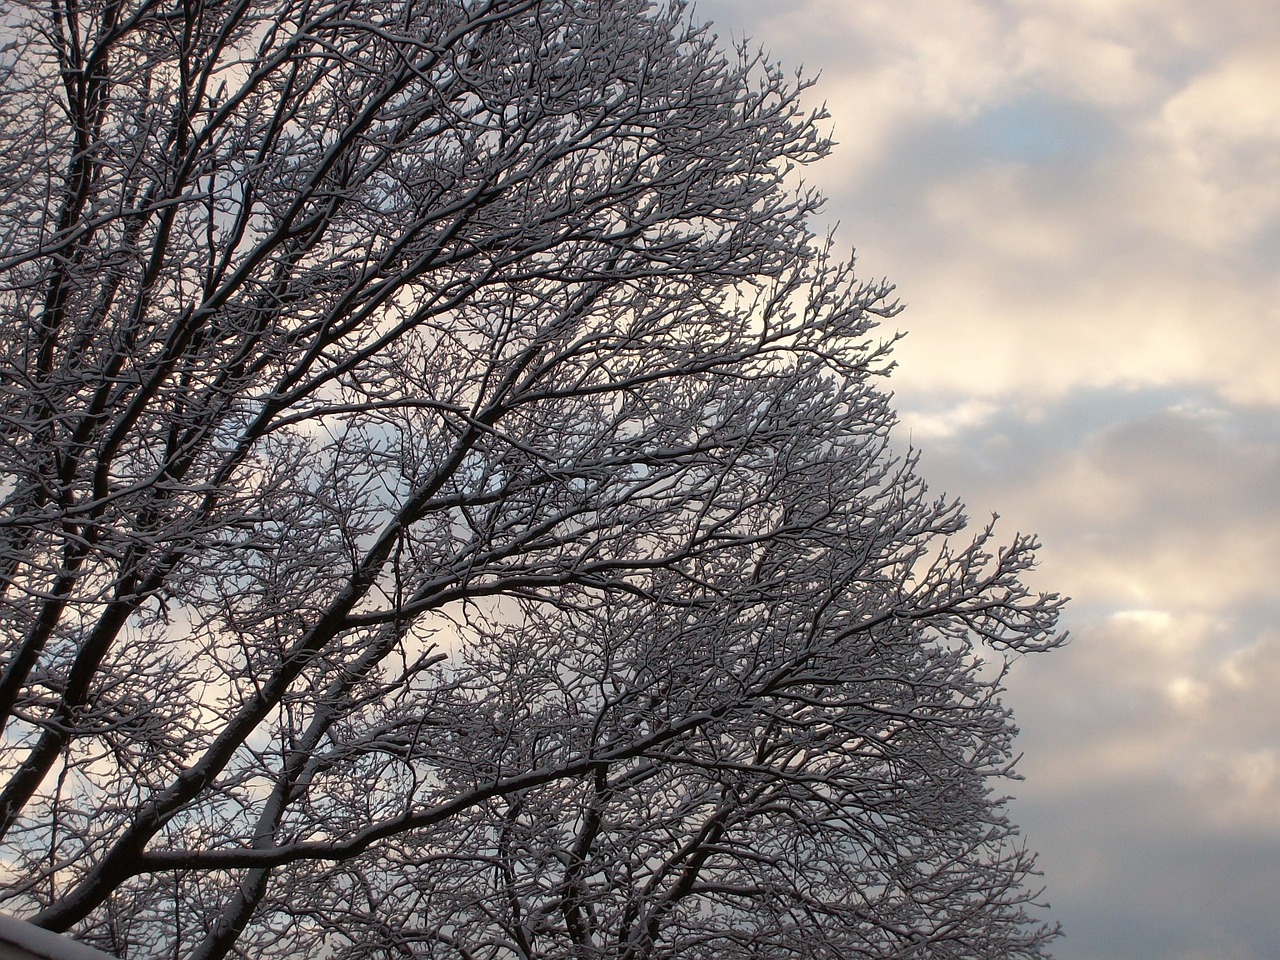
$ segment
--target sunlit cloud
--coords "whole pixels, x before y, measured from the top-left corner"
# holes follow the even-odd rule
[[[902,428],[912,441],[924,441],[954,437],[961,433],[980,427],[997,411],[996,406],[988,400],[970,399],[949,407],[934,411],[910,410],[902,416]]]
[[[907,406],[929,391],[992,396],[1115,386],[1207,385],[1231,402],[1280,404],[1280,286],[1272,266],[1280,256],[1280,63],[1272,54],[1280,40],[1280,17],[1252,3],[1130,2],[956,3],[816,0],[772,5],[749,25],[757,40],[791,62],[803,60],[823,73],[814,95],[829,102],[839,149],[812,174],[833,198],[830,217],[841,220],[868,274],[893,278],[911,307],[896,387]],[[709,6],[742,23],[749,11],[734,2]]]

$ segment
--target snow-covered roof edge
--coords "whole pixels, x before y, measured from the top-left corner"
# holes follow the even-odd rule
[[[69,938],[38,927],[25,921],[0,913],[0,960],[115,960],[110,955]]]

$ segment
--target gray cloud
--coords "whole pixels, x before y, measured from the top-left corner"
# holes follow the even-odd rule
[[[1073,960],[1188,960],[1212,957],[1271,958],[1280,939],[1273,889],[1280,860],[1280,650],[1273,560],[1280,552],[1280,422],[1267,410],[1224,407],[1164,392],[1083,391],[1054,404],[984,408],[982,416],[956,417],[922,439],[925,471],[941,486],[1008,511],[1009,525],[1040,530],[1047,539],[1041,581],[1077,595],[1069,620],[1077,638],[1065,651],[1016,664],[1009,697],[1023,727],[1024,760],[1015,813],[1044,857],[1051,900],[1070,934],[1058,955]]]

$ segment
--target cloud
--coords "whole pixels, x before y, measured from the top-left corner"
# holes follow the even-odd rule
[[[1023,728],[1025,783],[1018,786],[1014,814],[1042,855],[1055,914],[1066,924],[1068,939],[1057,955],[1075,960],[1185,960],[1214,957],[1271,958],[1280,939],[1280,918],[1274,911],[1274,869],[1280,853],[1280,808],[1274,735],[1277,725],[1273,666],[1280,662],[1280,636],[1263,636],[1244,648],[1241,658],[1269,665],[1256,676],[1231,676],[1229,646],[1240,639],[1230,624],[1209,619],[1099,623],[1050,667],[1047,660],[1023,665],[1011,699]],[[1177,702],[1167,685],[1192,664],[1191,680],[1203,686],[1193,703]],[[1171,632],[1186,645],[1170,643]]]
[[[1024,775],[1014,813],[1043,855],[1050,898],[1068,928],[1063,960],[1273,960],[1280,938],[1273,890],[1280,845],[1280,614],[1274,571],[1280,548],[1280,152],[1280,5],[1244,0],[962,0],[944,5],[929,0],[720,0],[698,8],[753,35],[785,61],[823,71],[815,97],[828,99],[840,147],[809,176],[833,198],[827,213],[857,245],[864,274],[895,280],[908,307],[892,387],[902,420],[898,438],[918,444],[930,484],[968,501],[976,517],[998,508],[1005,530],[1037,530],[1046,542],[1033,584],[1073,595],[1066,619],[1077,640],[1062,651],[1015,665],[1008,697],[1023,727]]]
[[[901,348],[900,389],[912,392],[948,390],[971,395],[1062,393],[1082,387],[1186,385],[1213,389],[1225,399],[1242,403],[1280,404],[1280,281],[1272,267],[1280,255],[1280,208],[1269,207],[1280,173],[1256,189],[1246,183],[1223,203],[1189,173],[1170,142],[1155,147],[1094,119],[1083,151],[1060,162],[995,160],[950,170],[936,155],[955,146],[921,138],[913,156],[903,156],[866,190],[839,197],[839,205],[858,212],[853,232],[865,233],[864,263],[896,280],[910,307],[902,322],[913,332]]]
[[[1280,552],[1280,425],[1271,411],[1225,405],[1211,396],[1185,397],[1169,390],[1109,390],[1081,391],[1065,397],[1031,396],[1023,403],[1001,403],[969,397],[905,412],[901,443],[910,428],[923,451],[923,471],[933,485],[965,499],[976,516],[998,509],[1010,526],[1038,531],[1046,542],[1040,578],[1101,612],[1156,610],[1178,614],[1237,610],[1275,597],[1274,559]]]
[[[1059,562],[1071,568],[1072,590],[1118,605],[1152,605],[1182,609],[1217,609],[1271,595],[1275,587],[1271,559],[1280,555],[1280,491],[1274,480],[1280,473],[1280,437],[1275,433],[1251,443],[1235,435],[1230,414],[1220,410],[1216,419],[1170,408],[1137,420],[1119,423],[1088,439],[1080,450],[1060,454],[1058,471],[1045,473],[1038,496],[1055,514],[1044,518],[1046,533],[1059,540],[1066,553]],[[1059,483],[1072,491],[1056,510],[1048,487]]]
[[[1273,51],[1280,42],[1280,8],[1243,0],[1207,5],[1189,0],[1017,0],[940,4],[926,0],[820,0],[771,4],[763,10],[723,0],[701,10],[741,23],[779,56],[823,72],[815,96],[829,100],[839,147],[811,176],[833,197],[829,213],[858,244],[867,274],[893,278],[910,309],[901,322],[914,334],[901,346],[896,388],[905,401],[938,390],[989,397],[1119,386],[1138,389],[1174,384],[1211,389],[1230,402],[1280,405],[1280,280],[1273,269],[1280,256],[1280,75]]]
[[[901,429],[906,432],[913,442],[953,438],[960,434],[970,432],[986,423],[997,411],[997,407],[989,401],[980,399],[971,399],[941,410],[929,412],[918,410],[909,410],[901,415]]]
[[[1186,198],[1196,206],[1180,211],[1200,228],[1203,244],[1237,244],[1249,241],[1273,224],[1280,211],[1280,68],[1271,45],[1264,49],[1248,48],[1236,51],[1209,70],[1192,78],[1187,85],[1166,101],[1154,122],[1153,135],[1165,138],[1174,170],[1187,181],[1182,187]]]
[[[1133,20],[1146,21],[1144,4],[1117,4],[1052,2],[1014,5],[1020,15],[1010,43],[1019,53],[1016,63],[1018,76],[1032,79],[1037,87],[1072,99],[1121,108],[1147,99],[1158,86],[1158,77],[1142,67],[1138,42],[1143,35],[1132,29]]]
[[[1273,560],[1280,552],[1280,424],[1271,412],[1226,406],[1209,396],[1188,397],[1169,391],[1102,390],[1005,406],[968,400],[930,410],[920,422],[945,425],[921,439],[924,473],[938,486],[968,498],[976,515],[995,505],[1005,513],[1005,529],[1037,529],[1047,541],[1035,582],[1076,596],[1066,616],[1076,640],[1063,650],[1016,663],[1007,697],[1022,727],[1023,775],[1014,812],[1034,846],[1042,850],[1054,911],[1068,925],[1069,943],[1057,953],[1075,960],[1179,960],[1194,956],[1261,956],[1280,939],[1280,920],[1262,902],[1280,852],[1280,636]]]
[[[775,56],[795,65],[802,62],[823,75],[816,97],[831,102],[839,151],[823,165],[821,178],[828,183],[857,179],[871,172],[911,130],[940,119],[974,117],[988,102],[1006,96],[1018,53],[1008,45],[1009,14],[998,6],[978,0],[956,0],[942,5],[926,0],[851,2],[844,0],[813,0],[755,6],[722,0],[698,6],[699,11],[724,23],[740,23]]]

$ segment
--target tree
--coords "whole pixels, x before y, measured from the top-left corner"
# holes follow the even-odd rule
[[[791,176],[830,147],[798,100],[805,86],[745,47],[726,54],[682,9],[629,0],[46,0],[7,10],[3,69],[0,615],[1,816],[7,908],[123,956],[584,957],[1034,957],[1053,932],[1033,919],[1032,865],[992,786],[1011,771],[1012,723],[978,646],[1015,654],[1052,647],[1058,600],[1025,587],[1034,539],[967,535],[960,505],[928,496],[913,457],[889,446],[892,413],[877,383],[890,349],[871,330],[896,311],[889,286],[861,281],[806,226],[820,199]]]

